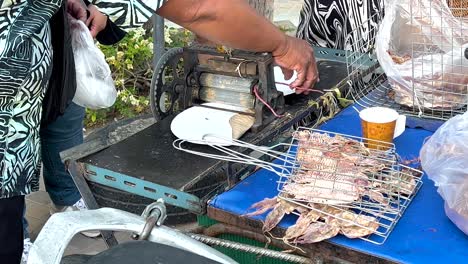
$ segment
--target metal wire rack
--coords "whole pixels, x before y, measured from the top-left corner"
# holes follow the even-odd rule
[[[448,5],[451,9],[454,16],[459,17],[468,17],[468,1],[464,0],[447,0],[448,4]]]
[[[177,139],[173,144],[176,149],[205,157],[257,166],[276,173],[279,177],[278,184],[279,198],[296,204],[306,209],[316,211],[325,222],[332,223],[340,226],[345,235],[359,237],[367,241],[378,244],[383,243],[419,189],[422,184],[420,177],[422,172],[398,164],[398,158],[393,144],[357,137],[314,129],[299,127],[293,134],[292,142],[283,143],[268,147],[257,146],[237,140],[231,141],[230,145],[242,148],[242,152],[230,147],[220,145],[220,138],[208,135],[203,142],[191,142],[207,144],[219,152],[211,153],[196,151],[186,145],[187,140]],[[257,153],[252,155],[244,153]]]
[[[390,233],[416,194],[422,184],[421,178],[422,172],[399,164],[393,145],[346,135],[301,127],[295,132],[286,157],[295,157],[291,159],[285,159],[284,171],[279,174],[278,189],[280,198],[315,212],[317,217],[328,224],[340,226],[342,234],[352,238],[358,237],[366,241],[378,244],[384,243]],[[386,144],[389,148],[385,150],[372,149],[377,145]]]
[[[374,183],[367,182],[368,174],[373,174],[387,168],[391,168],[396,162],[396,156],[394,146],[384,142],[365,140],[359,137],[353,137],[345,135],[300,127],[294,134],[281,171],[278,187],[281,196],[291,198],[308,203],[339,204],[349,204],[359,199],[360,188]],[[367,148],[386,144],[388,150],[382,150]]]
[[[354,38],[346,53],[349,78],[350,94],[357,103],[364,107],[381,106],[390,107],[408,115],[446,120],[467,110],[468,102],[468,1],[458,0],[408,0],[406,1],[394,1],[395,5],[389,4],[384,17],[380,14],[374,14],[371,18],[352,30],[347,35],[358,36],[364,32],[370,38]],[[387,45],[382,42],[391,31],[390,39],[400,34],[401,38]],[[395,18],[399,21],[398,28],[385,19]]]

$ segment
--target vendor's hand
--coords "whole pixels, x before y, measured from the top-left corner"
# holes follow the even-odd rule
[[[96,6],[92,5],[89,5],[88,8],[90,14],[87,20],[86,19],[86,24],[90,30],[90,32],[93,37],[93,38],[97,36],[97,34],[105,28],[107,24],[107,16],[106,16],[99,11]]]
[[[81,0],[68,0],[67,3],[67,11],[69,15],[78,20],[85,22],[87,17],[87,11],[86,13],[87,8],[83,1]]]
[[[313,49],[306,41],[291,37],[286,36],[285,41],[272,54],[275,59],[277,65],[281,67],[286,80],[288,80],[293,76],[293,72],[297,71],[297,79],[290,84],[290,88],[295,89],[295,92],[299,94],[301,93],[308,94],[310,91],[319,80],[319,76]]]

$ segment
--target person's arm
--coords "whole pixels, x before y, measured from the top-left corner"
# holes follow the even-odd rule
[[[287,36],[267,20],[259,15],[249,6],[245,0],[232,0],[228,1],[210,0],[202,0],[198,1],[188,0],[168,0],[156,13],[186,28],[211,41],[231,47],[261,52],[268,51],[282,51],[286,48],[279,46],[286,43]],[[186,8],[179,8],[182,6]]]
[[[318,79],[318,73],[312,48],[305,41],[289,37],[266,19],[257,14],[244,0],[122,0],[117,3],[109,0],[96,0],[92,1],[103,13],[108,15],[116,24],[125,29],[141,25],[151,17],[154,11],[158,14],[188,29],[212,42],[222,44],[232,48],[261,52],[271,52],[275,58],[277,64],[282,67],[286,79],[291,78],[293,70],[298,72],[297,78],[290,86],[298,92],[305,92],[312,87]]]
[[[292,76],[292,70],[297,71],[298,77],[290,86],[299,90],[305,90],[310,89],[314,85],[318,78],[318,74],[312,48],[305,41],[289,37],[266,19],[257,14],[248,4],[245,0],[232,0],[228,1],[212,0],[169,0],[156,12],[160,15],[180,25],[213,42],[223,44],[227,46],[239,49],[262,52],[271,52],[275,58],[278,65],[290,71],[283,71],[287,80]]]
[[[135,28],[140,27],[150,19],[154,15],[156,10],[160,8],[164,3],[171,0],[122,0],[118,1],[108,0],[88,0],[94,5],[103,13],[109,16],[109,17],[116,25],[125,30],[129,30]]]

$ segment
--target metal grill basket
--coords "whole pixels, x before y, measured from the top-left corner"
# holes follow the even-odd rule
[[[400,3],[393,13],[387,9],[384,16],[397,17],[401,23],[396,28],[378,14],[375,15],[346,34],[355,36],[366,35],[370,38],[353,38],[346,55],[351,89],[350,95],[363,107],[382,106],[393,108],[404,114],[427,118],[446,120],[467,110],[468,96],[468,1],[442,0],[407,0],[403,1],[393,1]],[[402,34],[398,44],[390,43],[387,50],[379,49],[379,45],[383,47],[381,34],[391,34],[386,32],[392,32],[391,38],[395,35]],[[382,60],[386,57],[388,62],[393,60],[392,68]],[[381,26],[376,26],[376,21]]]

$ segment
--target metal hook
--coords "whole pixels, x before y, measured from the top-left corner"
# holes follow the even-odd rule
[[[149,217],[147,220],[143,229],[139,235],[136,236],[137,240],[147,240],[151,232],[155,226],[157,222],[157,218],[155,217]]]
[[[140,234],[133,234],[132,237],[135,240],[147,240],[152,231],[155,226],[161,226],[167,217],[166,208],[164,204],[164,200],[159,198],[156,202],[151,204],[147,206],[142,214],[143,217],[146,218],[146,222]]]

